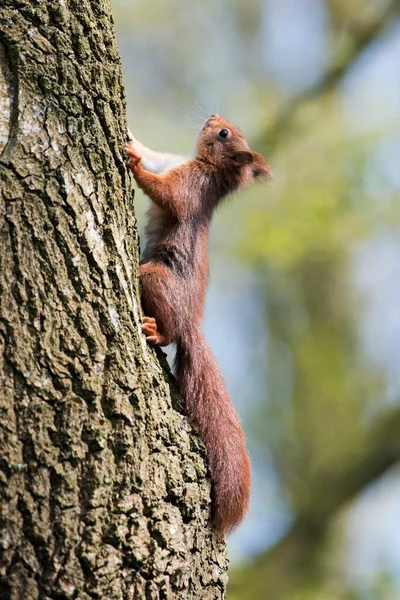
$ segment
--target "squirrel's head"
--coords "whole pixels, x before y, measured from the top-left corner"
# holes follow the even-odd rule
[[[243,170],[243,174],[248,182],[258,177],[263,177],[269,180],[272,176],[268,163],[263,156],[251,150],[246,139],[240,130],[220,115],[214,114],[209,117],[200,133],[197,144],[197,156],[211,163],[218,165],[226,165],[233,169]]]

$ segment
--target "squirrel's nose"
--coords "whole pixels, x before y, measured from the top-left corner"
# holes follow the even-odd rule
[[[203,127],[205,127],[209,125],[211,120],[214,118],[218,116],[219,115],[213,114],[205,121],[205,126]]]

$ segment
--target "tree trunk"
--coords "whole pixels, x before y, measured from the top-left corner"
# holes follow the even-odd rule
[[[213,532],[209,522],[210,492],[203,446],[186,421],[170,375],[145,343],[141,334],[138,282],[138,243],[130,183],[123,154],[126,126],[120,63],[108,0],[3,0],[0,9],[0,427],[0,596],[2,600],[203,598],[212,600],[224,597],[226,561],[225,546]]]

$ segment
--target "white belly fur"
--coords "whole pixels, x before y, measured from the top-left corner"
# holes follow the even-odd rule
[[[144,250],[141,257],[141,261],[144,262],[150,260],[153,248],[159,238],[160,231],[166,218],[166,213],[151,200],[147,213],[147,222],[145,230],[146,241]]]

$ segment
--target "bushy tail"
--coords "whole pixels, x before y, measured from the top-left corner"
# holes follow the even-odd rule
[[[250,465],[245,445],[244,435],[240,425],[238,416],[228,395],[223,378],[216,362],[200,330],[194,328],[185,338],[177,341],[176,375],[181,393],[185,401],[188,417],[197,427],[206,447],[212,479],[213,520],[218,530],[224,534],[239,524],[244,517],[248,507],[250,487]]]

